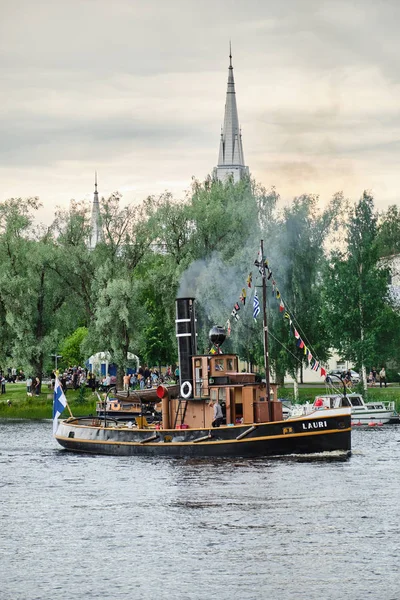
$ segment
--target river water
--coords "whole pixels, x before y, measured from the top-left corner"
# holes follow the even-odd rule
[[[400,599],[400,577],[398,569],[400,546],[399,502],[400,488],[399,466],[400,426],[353,431],[353,454],[347,461],[311,460],[293,457],[261,460],[195,460],[122,458],[73,454],[61,449],[51,436],[51,422],[0,421],[0,600],[122,599],[165,600],[241,599],[396,600]]]

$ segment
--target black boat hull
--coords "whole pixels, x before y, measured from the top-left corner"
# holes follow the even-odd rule
[[[123,456],[209,457],[253,457],[296,454],[306,454],[338,451],[350,454],[351,448],[351,414],[337,415],[330,417],[325,414],[321,417],[312,416],[286,421],[205,429],[172,429],[168,430],[142,429],[109,426],[105,428],[88,419],[68,419],[60,423],[56,436],[57,441],[66,449],[70,451]]]

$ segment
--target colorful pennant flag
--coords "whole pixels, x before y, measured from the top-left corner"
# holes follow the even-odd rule
[[[326,377],[327,372],[326,372],[325,368],[321,367],[320,372],[321,376]]]
[[[249,288],[251,288],[252,280],[252,272],[250,272],[247,278],[247,284]]]
[[[231,334],[231,324],[229,318],[226,323],[226,327],[228,338]]]
[[[317,361],[315,361],[312,367],[312,370],[317,371],[318,371],[319,366],[319,362]]]
[[[307,356],[308,360],[309,364],[310,363],[313,357],[310,351],[309,351]]]
[[[259,316],[260,312],[260,305],[257,293],[257,290],[255,290],[253,302],[253,317],[255,321],[258,316]]]
[[[283,301],[281,300],[279,307],[279,311],[282,312],[283,312],[285,307]]]
[[[242,293],[240,297],[240,301],[245,305],[246,301],[246,297],[247,295],[246,290],[244,287],[242,290]]]

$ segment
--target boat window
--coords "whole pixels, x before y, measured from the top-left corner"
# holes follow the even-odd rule
[[[195,362],[195,367],[201,367],[201,361],[200,359],[196,359]]]
[[[362,403],[360,399],[361,398],[355,397],[354,398],[350,398],[351,405],[354,406],[361,406],[362,404]]]
[[[225,403],[226,401],[226,389],[224,388],[220,388],[219,387],[218,392],[219,403]]]
[[[227,361],[227,371],[233,371],[234,369],[233,360],[232,358],[228,358]]]
[[[210,397],[212,401],[216,401],[217,399],[217,394],[218,388],[214,388],[212,389],[211,390],[211,395]]]
[[[224,371],[224,359],[216,359],[215,362],[215,370],[218,371]]]

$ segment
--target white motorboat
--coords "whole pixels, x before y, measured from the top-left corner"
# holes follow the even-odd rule
[[[365,402],[360,394],[353,393],[345,396],[338,394],[330,394],[317,396],[313,404],[309,403],[301,405],[294,405],[291,411],[291,416],[308,415],[317,408],[321,410],[338,407],[339,405],[351,407],[352,424],[357,425],[367,425],[372,423],[383,424],[400,422],[395,407],[395,401]]]

